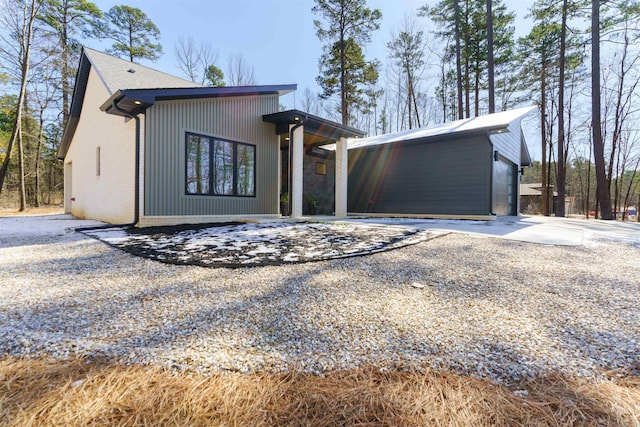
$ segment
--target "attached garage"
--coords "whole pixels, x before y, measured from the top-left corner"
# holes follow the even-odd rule
[[[350,213],[399,216],[452,217],[466,218],[477,217],[485,218],[500,215],[518,215],[519,172],[521,167],[530,166],[531,162],[521,124],[522,118],[533,111],[534,106],[470,119],[461,120],[441,125],[350,141],[349,148],[348,209]]]

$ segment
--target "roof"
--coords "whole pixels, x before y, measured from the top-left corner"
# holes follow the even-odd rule
[[[517,109],[470,118],[437,125],[387,134],[374,136],[357,140],[353,140],[349,142],[349,149],[359,148],[392,143],[397,142],[440,137],[445,136],[454,136],[465,133],[477,133],[493,131],[497,133],[507,131],[510,123],[521,119],[532,111],[537,107],[526,107]]]
[[[120,89],[138,89],[203,87],[203,86],[188,80],[165,73],[139,64],[128,61],[85,47],[82,52],[87,58],[111,95]]]
[[[335,141],[342,137],[348,138],[353,137],[363,137],[366,133],[355,128],[347,126],[295,109],[271,114],[263,115],[263,121],[276,124],[276,134],[282,134],[289,131],[289,125],[298,124],[302,119],[305,133],[316,135],[330,140]]]
[[[543,187],[541,183],[520,183],[520,196],[542,196],[542,191]],[[553,195],[557,197],[557,192],[553,190]],[[549,186],[550,188],[554,188],[554,186]]]
[[[284,94],[296,90],[297,85],[228,87],[211,88],[203,86],[181,78],[88,48],[82,47],[71,106],[69,120],[65,128],[57,157],[62,160],[67,153],[80,118],[90,71],[94,69],[110,95],[101,108],[105,112],[113,114],[124,115],[137,114],[160,99],[210,98],[208,97],[259,95],[273,93]],[[115,104],[119,108],[112,108]]]
[[[128,116],[137,114],[154,104],[156,101],[163,100],[206,98],[275,94],[282,95],[292,92],[297,89],[297,84],[290,84],[288,85],[233,86],[225,87],[205,87],[167,88],[139,89],[130,89],[118,90],[108,99],[103,103],[100,109],[110,114]]]

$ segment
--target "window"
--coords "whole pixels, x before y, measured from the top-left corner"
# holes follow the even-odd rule
[[[187,193],[194,194],[209,194],[209,139],[195,135],[187,134],[186,152],[187,166],[186,170],[187,178]]]
[[[244,196],[249,197],[255,196],[255,156],[256,146],[237,142],[228,141],[201,135],[186,133],[186,194],[213,195]]]
[[[100,146],[96,147],[96,176],[99,177],[100,177],[101,173],[101,157]]]
[[[320,175],[326,175],[327,173],[327,164],[323,162],[316,162],[315,165],[315,174]]]

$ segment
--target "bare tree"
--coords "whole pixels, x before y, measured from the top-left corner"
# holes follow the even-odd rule
[[[592,53],[591,82],[592,91],[591,95],[592,105],[592,121],[593,143],[597,188],[597,197],[602,219],[609,220],[614,219],[611,208],[610,189],[607,180],[605,167],[604,150],[604,143],[602,134],[601,119],[601,107],[600,98],[601,94],[600,79],[600,0],[592,0],[592,17],[591,26],[592,36],[591,47]]]
[[[318,99],[318,95],[309,88],[305,87],[304,91],[302,93],[301,106],[302,110],[309,113],[314,115],[318,115],[319,108]]]
[[[4,161],[0,169],[0,193],[3,186],[9,164],[12,148],[17,142],[18,146],[20,183],[20,211],[26,210],[26,198],[24,176],[24,162],[22,124],[22,117],[25,100],[27,84],[29,80],[29,74],[31,67],[31,53],[33,45],[35,28],[34,26],[43,3],[42,1],[32,0],[21,2],[15,2],[11,0],[5,0],[3,6],[0,19],[8,34],[1,37],[0,55],[5,63],[14,63],[15,71],[19,71],[20,88],[18,94],[14,124]]]
[[[425,64],[425,53],[426,49],[422,31],[415,28],[415,22],[410,18],[406,18],[402,29],[397,33],[392,35],[392,39],[387,45],[389,52],[389,56],[393,61],[393,65],[399,78],[399,86],[402,92],[406,94],[406,109],[409,129],[413,128],[414,118],[417,126],[421,127],[420,112],[418,105],[417,96],[421,79]]]
[[[185,76],[195,83],[203,85],[207,82],[207,71],[211,65],[217,66],[218,53],[209,42],[202,42],[198,43],[191,37],[184,37],[180,36],[175,44],[174,52],[178,66]]]
[[[489,108],[489,113],[495,113],[495,79],[494,72],[493,31],[493,23],[492,0],[486,0],[487,18],[486,17],[487,33],[487,54],[488,76],[488,86]]]
[[[88,36],[95,35],[101,26],[102,12],[94,3],[86,0],[48,0],[43,3],[43,9],[38,18],[46,25],[44,30],[55,44],[50,53],[55,59],[55,64],[58,68],[62,99],[62,128],[66,127],[68,120],[77,62],[79,58],[79,45],[78,36]]]
[[[563,0],[562,5],[562,13],[560,32],[559,76],[558,105],[558,131],[557,154],[557,197],[556,216],[561,217],[565,217],[565,195],[566,167],[564,150],[565,146],[564,97],[565,93],[565,63],[566,43],[567,21],[567,0]]]
[[[230,86],[247,86],[256,85],[256,80],[254,67],[247,63],[242,54],[237,54],[229,57],[228,64],[228,82]]]
[[[461,57],[461,48],[460,25],[460,11],[459,0],[453,0],[454,14],[455,25],[454,23],[455,40],[456,73],[458,115],[458,119],[464,119],[463,95],[462,80]]]
[[[53,61],[45,62],[35,71],[30,83],[31,88],[30,91],[33,102],[35,108],[34,115],[37,120],[36,134],[34,138],[36,142],[36,148],[34,156],[33,175],[35,180],[34,184],[33,201],[36,207],[40,206],[41,194],[41,183],[42,153],[45,137],[45,125],[47,121],[47,112],[51,107],[55,107],[59,103],[62,93],[56,90],[55,77],[54,78],[55,68]]]

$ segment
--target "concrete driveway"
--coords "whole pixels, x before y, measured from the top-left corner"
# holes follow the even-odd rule
[[[435,220],[404,218],[377,218],[355,219],[351,221],[371,223],[400,225],[427,230],[440,230],[489,237],[496,237],[511,240],[534,243],[552,245],[572,246],[597,244],[601,242],[607,242],[618,241],[622,244],[640,247],[640,223],[630,222],[591,220],[572,218],[561,218],[538,216],[520,216],[518,217],[501,217],[493,221],[443,220]]]

